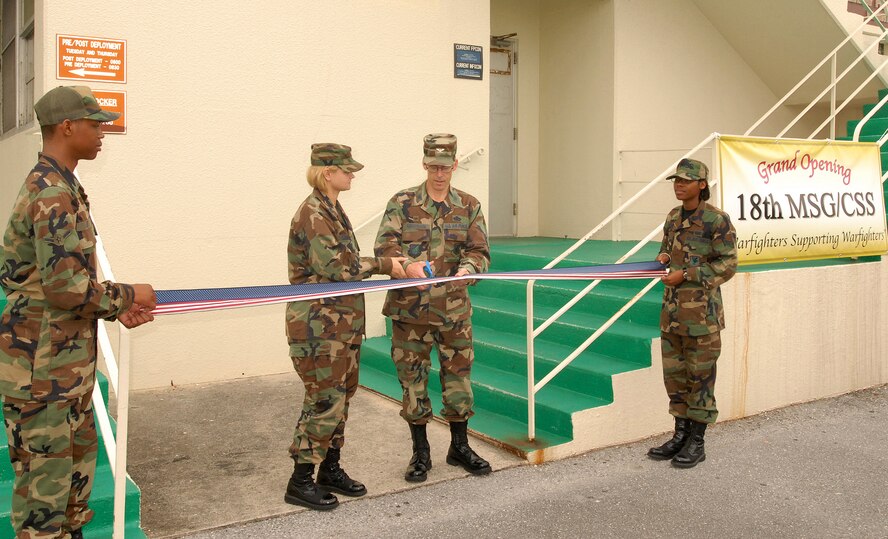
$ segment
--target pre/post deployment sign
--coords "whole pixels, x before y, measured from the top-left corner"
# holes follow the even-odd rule
[[[879,148],[875,143],[863,143],[721,136],[719,143],[722,208],[729,214],[736,228],[739,262],[743,264],[884,254],[888,251],[884,197],[882,188]]]

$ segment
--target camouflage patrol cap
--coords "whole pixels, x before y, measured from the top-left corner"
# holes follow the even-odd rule
[[[680,178],[690,180],[704,181],[708,180],[708,167],[700,161],[691,159],[684,158],[679,162],[675,173],[667,177],[666,179]]]
[[[337,166],[345,172],[355,172],[361,170],[365,166],[352,158],[350,146],[332,143],[316,143],[311,145],[311,165],[316,166]]]
[[[104,122],[111,121],[120,117],[119,113],[102,110],[90,88],[85,86],[59,86],[47,92],[34,106],[34,110],[41,126],[54,125],[69,120],[89,119]]]
[[[424,155],[423,159],[423,163],[427,165],[437,165],[452,166],[456,159],[457,143],[457,139],[455,135],[443,133],[433,133],[425,136],[423,140],[423,151]]]

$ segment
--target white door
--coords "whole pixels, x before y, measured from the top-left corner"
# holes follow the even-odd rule
[[[499,41],[490,50],[490,130],[489,175],[490,195],[488,217],[488,227],[490,236],[514,236],[516,231],[516,174],[515,165],[517,137],[515,118],[514,95],[515,65],[513,58],[515,43]]]

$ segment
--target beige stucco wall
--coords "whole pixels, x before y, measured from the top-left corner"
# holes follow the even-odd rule
[[[516,121],[519,134],[517,142],[517,237],[539,235],[540,146],[540,0],[490,0],[491,20],[491,35],[501,35],[517,33],[516,39],[519,61],[514,71],[517,82],[517,104]]]
[[[615,3],[615,142],[614,207],[618,206],[711,133],[742,134],[783,96],[775,95],[691,0],[628,0]],[[662,223],[663,215],[676,204],[670,186],[664,182],[617,220],[614,239],[639,239]],[[760,135],[775,135],[799,113],[802,107],[782,107],[755,132]],[[828,114],[828,108],[819,106],[803,118],[787,136],[807,137]],[[844,135],[844,120],[861,115],[858,104],[845,111],[839,121],[837,135]],[[695,156],[711,165],[714,161],[710,145]],[[682,28],[694,29],[686,32],[675,30]]]
[[[47,51],[37,69],[49,75],[38,80],[38,94],[63,82],[54,79],[56,33],[127,39],[128,82],[124,85],[89,83],[95,88],[127,91],[128,134],[106,136],[103,153],[93,162],[82,162],[79,169],[117,278],[124,282],[149,282],[159,289],[286,283],[286,245],[290,218],[309,190],[304,178],[311,142],[335,141],[352,145],[355,157],[367,166],[340,200],[355,225],[373,216],[397,190],[423,181],[421,141],[424,134],[438,130],[458,134],[461,154],[488,144],[488,81],[453,79],[453,43],[482,45],[487,66],[490,21],[487,3],[468,0],[441,2],[361,2],[342,0],[320,3],[277,0],[260,5],[232,1],[169,3],[103,1],[87,11],[74,2],[45,2],[38,35]],[[133,385],[138,388],[225,379],[291,370],[283,328],[283,305],[163,318],[133,332]],[[2,220],[7,219],[11,198],[34,159],[35,137],[22,135],[0,141]],[[467,170],[458,170],[453,184],[474,194],[487,206],[487,158],[475,157]],[[371,302],[371,334],[383,327],[378,304]],[[373,223],[360,238],[365,252],[372,251]]]
[[[560,0],[541,4],[540,55],[540,158],[541,164],[539,198],[541,235],[579,237],[611,212],[614,116],[614,2],[582,0]]]

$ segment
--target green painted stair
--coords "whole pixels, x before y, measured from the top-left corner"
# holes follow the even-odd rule
[[[111,537],[113,528],[114,485],[108,456],[104,446],[101,431],[99,431],[99,447],[95,479],[89,505],[95,512],[93,519],[83,530],[85,539],[107,539]],[[4,428],[0,433],[0,539],[11,539],[15,536],[9,519],[11,501],[13,472],[8,455],[8,445]],[[141,539],[146,537],[140,526],[140,490],[131,480],[127,479],[126,492],[126,514],[125,535],[126,539]],[[108,380],[99,373],[98,380],[105,404],[108,402]],[[116,422],[112,419],[112,429],[116,431]]]
[[[662,290],[660,285],[646,295],[597,341],[536,394],[536,440],[531,444],[527,436],[526,281],[481,281],[469,290],[472,298],[475,354],[472,378],[476,414],[469,423],[472,429],[522,453],[568,442],[573,438],[572,413],[613,403],[612,375],[651,366],[651,339],[658,335],[658,320]],[[644,286],[647,281],[604,281],[535,340],[534,381],[542,379]],[[508,238],[491,241],[492,272],[541,268],[573,244],[575,240],[555,238]],[[362,348],[361,385],[400,401],[401,391],[390,355],[390,336],[369,339]],[[535,285],[535,326],[539,325],[590,282],[537,281]],[[558,266],[564,267],[612,263],[632,247],[634,242],[589,241]],[[437,357],[432,362],[429,391],[435,412],[440,412],[441,393]],[[657,253],[658,244],[650,244],[630,261],[652,260]]]
[[[861,141],[871,142],[878,141],[884,133],[888,132],[888,105],[885,105],[877,111],[875,115],[866,123],[862,129],[859,139]],[[851,140],[853,132],[862,119],[852,120],[847,122],[847,132],[850,136],[842,137],[838,137],[838,140]],[[883,175],[888,169],[888,145],[882,147],[880,155],[881,161],[881,168]],[[888,182],[883,183],[883,194],[886,208],[888,208]],[[877,102],[888,95],[888,88],[878,90]],[[863,105],[863,114],[866,115],[874,108],[877,103]]]

